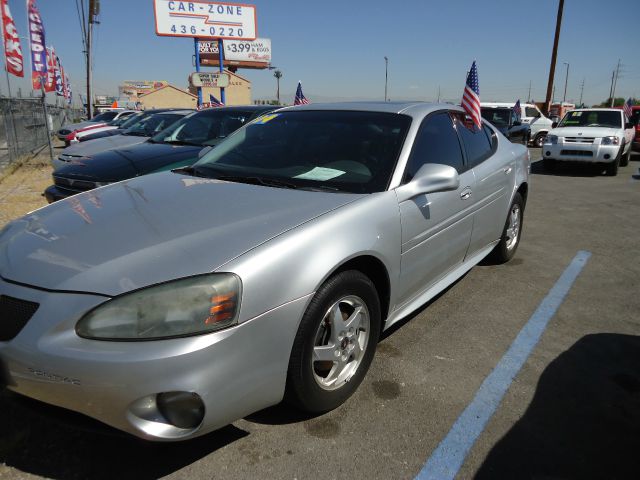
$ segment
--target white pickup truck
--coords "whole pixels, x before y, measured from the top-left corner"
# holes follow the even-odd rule
[[[606,173],[613,176],[617,175],[619,166],[626,166],[629,161],[635,130],[633,125],[621,109],[599,108],[597,109],[580,109],[571,111],[566,114],[558,125],[549,132],[542,147],[544,165],[546,169],[552,169],[556,162],[563,161],[601,163],[606,165]]]

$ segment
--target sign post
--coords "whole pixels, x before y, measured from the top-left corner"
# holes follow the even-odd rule
[[[224,61],[223,63],[224,57],[223,41],[224,40],[220,39],[218,40],[219,60],[220,64],[219,69],[221,76],[224,71]],[[226,105],[226,99],[225,88],[221,86],[220,90],[221,98],[221,102]]]
[[[195,62],[196,72],[200,73],[200,54],[199,41],[197,37],[194,38],[195,52]],[[198,106],[202,105],[203,101],[202,94],[202,88],[197,86]]]

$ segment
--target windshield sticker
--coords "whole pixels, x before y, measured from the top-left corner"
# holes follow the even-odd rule
[[[255,120],[254,124],[264,124],[272,120],[280,115],[281,114],[269,114],[271,115],[266,115]]]
[[[321,167],[316,167],[311,170],[305,173],[298,175],[293,178],[323,181],[329,180],[335,178],[344,174],[344,171],[329,168]]]
[[[573,111],[572,116],[576,117],[580,117],[581,116],[583,112],[574,112]]]

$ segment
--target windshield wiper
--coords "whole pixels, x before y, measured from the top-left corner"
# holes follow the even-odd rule
[[[262,177],[254,176],[243,176],[221,175],[216,175],[215,178],[225,181],[258,185],[281,188],[297,189],[300,187],[295,184],[280,180]]]
[[[163,142],[166,143],[178,145],[198,146],[203,146],[200,144],[194,143],[181,140],[167,140]]]

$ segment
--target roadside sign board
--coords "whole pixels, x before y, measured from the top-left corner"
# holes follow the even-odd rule
[[[227,60],[238,61],[271,63],[271,40],[266,38],[258,38],[254,40],[227,40],[223,42],[224,48],[224,58]],[[218,41],[199,41],[199,51],[201,55],[218,55]]]
[[[190,75],[190,82],[192,86],[197,87],[209,87],[224,88],[228,87],[229,83],[229,76],[227,73],[215,72],[195,72]]]
[[[221,2],[162,0],[154,0],[156,34],[162,36],[191,37],[217,39],[254,40],[257,36],[256,7],[252,5]]]

